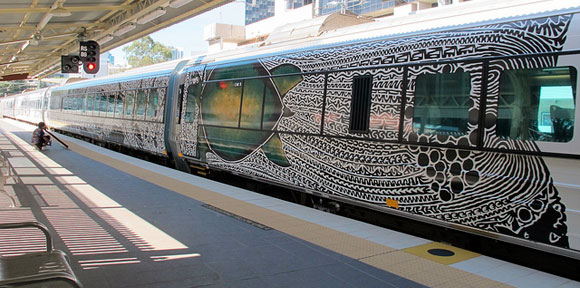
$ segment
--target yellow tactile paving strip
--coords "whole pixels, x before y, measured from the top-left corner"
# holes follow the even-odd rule
[[[173,179],[169,182],[165,176],[101,154],[90,150],[69,141],[70,149],[85,156],[165,188],[265,225],[298,238],[365,263],[430,287],[511,287],[511,286],[439,263],[399,250],[309,222],[239,200],[199,187],[192,191],[190,184]]]
[[[470,259],[481,255],[470,251],[469,251],[455,247],[441,243],[435,242],[431,242],[426,244],[412,247],[404,249],[405,252],[443,264],[449,265]],[[432,249],[441,249],[451,251],[455,254],[451,256],[436,256],[428,252]]]

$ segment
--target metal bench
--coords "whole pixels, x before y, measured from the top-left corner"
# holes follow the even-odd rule
[[[0,224],[0,229],[37,228],[43,232],[46,238],[46,252],[35,252],[12,256],[0,256],[0,287],[11,287],[29,284],[35,284],[44,282],[57,281],[67,283],[72,287],[82,287],[82,285],[77,279],[69,264],[69,260],[66,254],[62,251],[53,249],[52,238],[46,226],[38,222],[25,222],[21,223],[12,223]]]

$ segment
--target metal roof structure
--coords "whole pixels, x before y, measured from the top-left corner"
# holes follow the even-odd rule
[[[78,54],[79,41],[94,40],[100,43],[102,53],[217,7],[228,3],[233,0],[0,0],[0,80],[13,80],[31,78],[42,78],[60,70],[60,55]]]

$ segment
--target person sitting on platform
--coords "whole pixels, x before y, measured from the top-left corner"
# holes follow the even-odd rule
[[[50,145],[51,139],[50,141],[50,136],[46,135],[45,136],[45,131],[46,127],[44,122],[39,122],[38,124],[38,128],[37,128],[33,131],[32,140],[31,142],[41,151],[44,146]]]

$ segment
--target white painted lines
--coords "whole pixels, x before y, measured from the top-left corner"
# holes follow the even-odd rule
[[[201,255],[197,253],[192,253],[188,254],[173,255],[157,256],[153,256],[149,257],[154,260],[153,261],[157,262],[161,262],[175,260],[183,259],[200,257]]]
[[[141,263],[141,261],[134,257],[129,257],[131,258],[116,258],[110,259],[88,260],[83,260],[79,261],[80,266],[84,269],[87,270],[95,269],[100,267],[107,266],[116,265],[137,264]]]
[[[7,192],[0,193],[0,223],[35,221],[38,217],[47,219],[49,227],[55,230],[66,246],[71,255],[82,259],[79,263],[83,269],[96,269],[104,266],[140,263],[144,260],[156,262],[160,262],[199,257],[199,253],[187,253],[164,256],[135,254],[139,252],[166,251],[170,255],[175,250],[184,251],[188,247],[120,204],[41,152],[33,149],[31,145],[12,134],[8,133],[0,141],[0,147],[17,177],[7,186]],[[44,235],[36,229],[20,229],[18,233],[0,231],[0,255],[45,250]],[[35,211],[35,216],[30,208],[22,209],[11,184],[25,185],[24,193],[29,193],[41,209]]]

